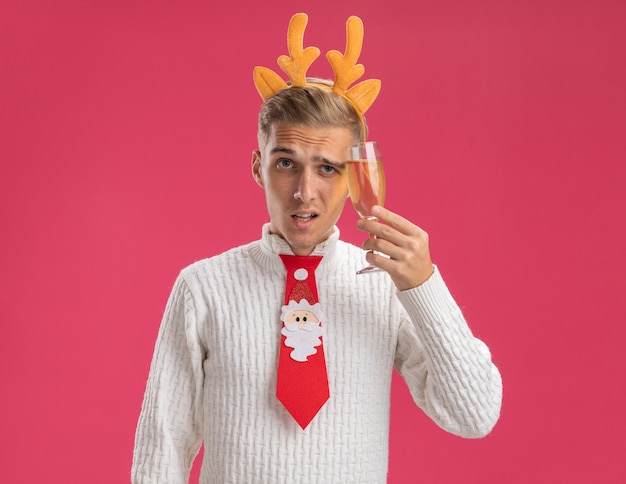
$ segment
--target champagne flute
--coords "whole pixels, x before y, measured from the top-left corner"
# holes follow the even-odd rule
[[[384,205],[386,186],[381,154],[377,141],[366,141],[351,146],[347,167],[349,194],[354,207],[361,218],[369,220],[378,220],[373,215],[372,210],[374,205]],[[373,265],[370,265],[356,272],[359,274],[381,270]]]

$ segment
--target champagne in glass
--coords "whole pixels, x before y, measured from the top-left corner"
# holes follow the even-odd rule
[[[382,159],[377,141],[368,141],[350,147],[350,155],[347,164],[348,186],[351,200],[357,212],[363,219],[376,220],[372,213],[373,205],[384,205],[386,187]],[[374,266],[368,266],[357,273],[361,273],[380,270]]]

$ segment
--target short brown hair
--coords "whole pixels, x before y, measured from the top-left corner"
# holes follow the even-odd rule
[[[261,149],[265,146],[273,125],[279,123],[317,127],[345,127],[351,131],[355,142],[361,141],[364,137],[363,129],[358,115],[352,106],[341,96],[325,88],[312,85],[290,87],[281,90],[266,100],[261,109],[258,120],[258,142]],[[327,84],[327,81],[314,80],[320,84]]]

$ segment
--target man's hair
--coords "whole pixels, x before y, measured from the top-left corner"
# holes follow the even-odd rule
[[[282,90],[266,100],[259,114],[258,123],[258,138],[259,148],[263,148],[268,140],[273,124],[286,124],[299,125],[316,128],[337,127],[346,127],[352,132],[354,142],[358,142],[364,139],[363,129],[358,115],[352,106],[341,96],[324,88],[311,85],[304,86],[294,86]],[[309,82],[315,82],[319,84],[328,84],[328,80],[308,79]]]

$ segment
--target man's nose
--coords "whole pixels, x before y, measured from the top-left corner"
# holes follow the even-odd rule
[[[300,175],[298,179],[298,183],[294,194],[294,198],[300,200],[304,202],[309,202],[314,199],[315,195],[315,181],[314,174],[308,169],[304,169]]]

